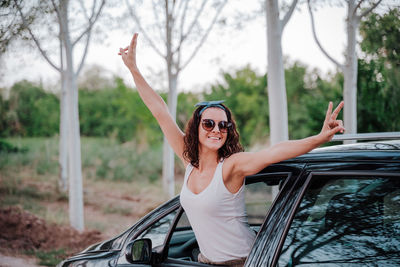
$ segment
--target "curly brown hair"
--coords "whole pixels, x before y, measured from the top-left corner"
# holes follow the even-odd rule
[[[189,121],[186,128],[185,132],[184,141],[184,146],[183,157],[192,164],[191,165],[197,168],[199,167],[199,140],[198,131],[201,118],[200,111],[205,107],[204,105],[198,107],[193,113],[192,117]],[[232,122],[232,127],[228,128],[228,133],[226,141],[222,147],[218,151],[218,156],[220,160],[227,158],[233,154],[239,152],[244,151],[242,146],[239,140],[239,134],[236,128],[236,124],[228,107],[222,104],[221,105],[225,108],[225,112],[227,116],[228,122]]]

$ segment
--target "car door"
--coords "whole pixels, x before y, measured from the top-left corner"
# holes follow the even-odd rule
[[[297,202],[296,207],[280,239],[280,243],[272,258],[260,257],[252,266],[354,266],[400,266],[400,200],[400,179],[399,170],[397,166],[392,172],[380,171],[348,171],[326,172],[311,172],[308,176]]]

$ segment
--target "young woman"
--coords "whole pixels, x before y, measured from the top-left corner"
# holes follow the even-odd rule
[[[184,182],[180,197],[181,203],[191,224],[200,248],[199,261],[204,263],[237,266],[242,266],[251,248],[255,235],[248,225],[245,213],[244,190],[244,177],[254,174],[271,164],[301,155],[332,139],[335,133],[344,131],[342,120],[335,120],[343,106],[342,101],[332,113],[332,105],[330,101],[321,132],[317,135],[299,140],[286,141],[257,152],[244,152],[239,142],[239,136],[229,108],[220,101],[214,101],[198,103],[192,117],[188,123],[185,134],[181,131],[169,113],[166,103],[148,84],[140,73],[136,63],[136,47],[138,34],[135,33],[129,46],[120,50],[119,54],[132,75],[138,91],[142,99],[157,120],[170,145],[186,167]]]

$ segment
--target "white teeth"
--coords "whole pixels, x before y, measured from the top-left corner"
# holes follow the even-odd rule
[[[208,137],[208,138],[216,140],[220,140],[222,138],[216,137]]]

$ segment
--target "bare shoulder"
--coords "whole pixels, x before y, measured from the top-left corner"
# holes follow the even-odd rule
[[[240,162],[243,158],[244,154],[248,153],[246,152],[240,152],[233,154],[224,160],[224,167],[223,165],[224,174],[225,174],[231,177],[233,176],[237,176],[238,173],[239,175],[240,169],[241,168],[238,168]]]

